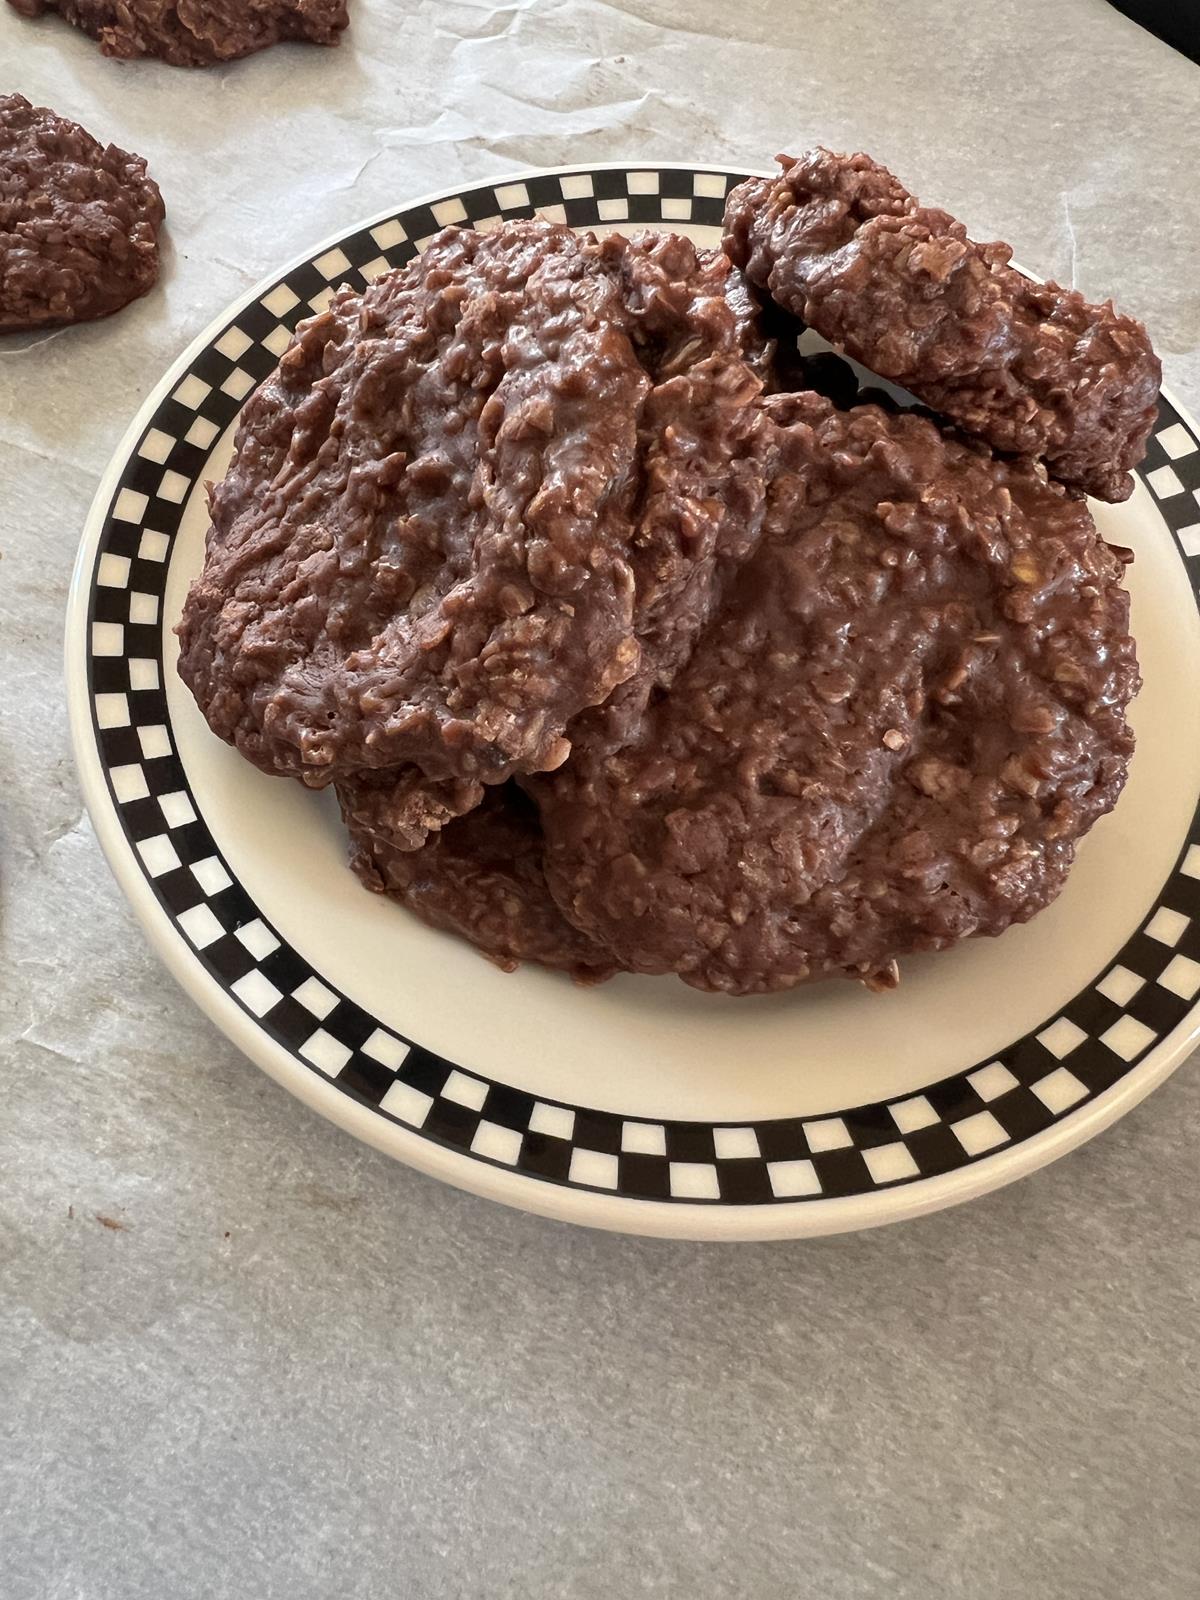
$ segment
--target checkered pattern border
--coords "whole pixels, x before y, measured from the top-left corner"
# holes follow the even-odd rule
[[[172,544],[186,499],[203,474],[210,449],[287,345],[297,322],[321,308],[341,281],[358,286],[408,259],[442,226],[540,214],[581,226],[686,222],[716,227],[736,173],[631,168],[537,175],[418,206],[351,235],[283,278],[244,308],[195,359],[157,411],[126,463],[100,539],[91,593],[89,674],[95,733],[116,811],[157,897],[204,967],[275,1042],[377,1114],[473,1157],[550,1182],[645,1199],[754,1205],[860,1194],[943,1174],[1034,1135],[1113,1085],[1185,1018],[1200,991],[1200,814],[1151,914],[1109,968],[1046,1023],[989,1060],[898,1100],[854,1107],[833,1115],[731,1125],[641,1120],[545,1100],[474,1074],[381,1026],[368,1012],[329,986],[277,935],[222,860],[194,802],[174,745],[163,684],[163,599]],[[1194,596],[1200,584],[1200,443],[1165,400],[1142,474],[1182,554]]]

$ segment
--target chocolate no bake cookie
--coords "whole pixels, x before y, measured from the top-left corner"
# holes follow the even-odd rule
[[[107,316],[151,289],[159,271],[158,233],[165,213],[158,185],[148,176],[145,160],[111,145],[103,146],[77,124],[14,94],[0,97],[0,332],[84,321]]]
[[[345,808],[383,837],[408,847],[480,797],[479,785],[557,766],[568,755],[567,723],[635,672],[643,632],[683,632],[732,503],[734,530],[753,522],[754,472],[740,468],[763,424],[748,404],[762,386],[743,357],[749,301],[729,297],[730,265],[682,241],[595,239],[554,224],[524,222],[487,235],[447,229],[412,263],[359,295],[342,290],[325,313],[309,322],[243,413],[233,465],[214,493],[205,569],[188,596],[181,627],[181,671],[214,729],[265,770],[338,785]]]
[[[105,55],[122,59],[156,58],[174,66],[197,67],[238,59],[280,42],[299,41],[329,46],[337,44],[349,21],[346,0],[7,0],[21,15],[32,18],[55,9],[63,18],[98,41]]]
[[[784,157],[779,178],[749,180],[728,196],[725,246],[753,283],[840,349],[921,399],[963,429],[1001,451],[1044,458],[1052,476],[1105,500],[1125,500],[1155,417],[1161,369],[1143,325],[1105,305],[1090,305],[1078,291],[1030,280],[1012,268],[1007,244],[972,242],[963,226],[943,211],[923,206],[883,167],[864,154],[842,156],[819,147],[796,159]]]
[[[688,983],[732,993],[770,991],[839,972],[889,984],[896,957],[1026,921],[1060,890],[1079,838],[1118,798],[1133,742],[1123,712],[1138,683],[1120,563],[1098,536],[1084,504],[1030,470],[942,436],[930,421],[863,406],[842,414],[811,393],[767,402],[777,439],[764,536],[733,573],[686,663],[664,683],[650,676],[619,723],[610,711],[590,713],[574,726],[572,759],[561,771],[530,781],[542,814],[548,882],[565,915],[631,971],[679,973]]]

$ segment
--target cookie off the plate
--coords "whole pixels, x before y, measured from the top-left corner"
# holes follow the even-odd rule
[[[102,145],[79,125],[14,93],[0,98],[0,333],[80,322],[107,316],[149,291],[157,280],[159,269],[158,235],[166,212],[157,184],[149,177],[145,160],[114,145]]]
[[[120,59],[155,58],[175,66],[200,67],[238,59],[282,42],[295,41],[335,46],[349,21],[346,0],[241,0],[233,5],[224,0],[94,0],[8,0],[22,16],[37,18],[50,9],[99,42],[103,54]]]

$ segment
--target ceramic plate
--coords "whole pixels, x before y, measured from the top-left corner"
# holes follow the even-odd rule
[[[734,1000],[696,993],[675,980],[626,976],[591,991],[533,967],[509,975],[360,886],[345,866],[345,840],[332,798],[262,775],[210,734],[176,674],[173,626],[203,553],[206,482],[223,475],[240,406],[284,350],[293,329],[344,281],[357,285],[410,258],[440,226],[540,214],[585,227],[669,226],[715,244],[726,192],[741,175],[716,168],[618,166],[533,173],[417,202],[327,243],[240,301],[193,345],[158,386],[120,447],[99,491],[78,556],[68,622],[67,667],[74,740],[86,798],[104,849],[156,950],[193,998],[257,1064],[336,1124],[418,1168],[478,1193],[557,1218],[650,1234],[735,1239],[810,1235],[894,1221],[984,1193],[1048,1162],[1115,1120],[1178,1064],[1200,1033],[1200,726],[1200,615],[1200,449],[1193,424],[1166,398],[1133,499],[1121,507],[1094,507],[1104,535],[1137,551],[1129,582],[1145,686],[1132,711],[1139,744],[1125,796],[1085,841],[1065,893],[1030,925],[905,964],[901,988],[881,997],[836,981],[779,997]]]

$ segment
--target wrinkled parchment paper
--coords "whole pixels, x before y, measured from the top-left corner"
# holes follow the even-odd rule
[[[503,1211],[410,1174],[316,1119],[240,1058],[171,983],[148,950],[102,861],[73,780],[60,671],[62,615],[76,542],[97,478],[139,403],[170,361],[229,300],[312,242],[427,190],[537,164],[662,157],[759,164],[810,139],[870,150],[985,236],[1010,238],[1025,266],[1119,301],[1149,322],[1177,395],[1200,404],[1200,71],[1098,0],[856,0],[351,0],[352,28],[338,51],[286,47],[207,74],[111,62],[53,16],[33,25],[0,4],[0,82],[147,156],[168,203],[168,256],[158,292],[108,323],[0,343],[0,850],[0,1591],[7,1600],[203,1597],[489,1596],[920,1597],[1191,1595],[1200,1565],[1196,1319],[1200,1304],[1200,1076],[1186,1068],[1109,1137],[986,1203],[871,1237],[774,1248],[703,1249],[590,1236]]]

